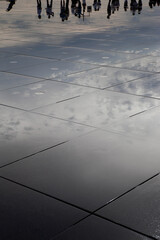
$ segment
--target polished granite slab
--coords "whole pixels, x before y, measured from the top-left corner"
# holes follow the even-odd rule
[[[93,211],[115,198],[157,173],[160,166],[159,160],[159,156],[154,150],[150,142],[146,142],[142,139],[126,137],[121,134],[115,134],[103,131],[96,130],[81,137],[75,138],[71,141],[58,146],[54,148],[27,158],[15,163],[0,169],[0,175],[20,183],[64,200],[80,207]],[[158,146],[158,141],[155,150]]]
[[[53,78],[62,76],[73,73],[85,71],[95,68],[97,66],[87,65],[83,63],[70,62],[60,61],[56,61],[49,59],[41,59],[39,60],[45,63],[43,64],[38,64],[34,66],[27,67],[21,68],[11,69],[10,72],[20,74],[27,76],[38,77],[47,79],[49,78]]]
[[[144,58],[140,58],[135,61],[136,60],[132,60],[128,62],[123,64],[124,63],[116,64],[117,68],[118,67],[135,70],[139,70],[153,73],[159,72],[160,64],[160,57],[158,56],[147,56]]]
[[[91,127],[82,126],[77,124],[64,121],[43,116],[33,114],[26,111],[22,111],[7,107],[0,106],[1,119],[0,122],[0,151],[1,155],[0,162],[0,166],[2,166],[17,160],[44,150],[62,143],[82,134],[82,135],[93,130]]]
[[[160,130],[159,132],[160,126],[159,120],[160,116],[160,107],[155,107],[148,111],[143,112],[142,114],[138,114],[122,120],[118,122],[114,123],[114,122],[107,128],[106,129],[110,131],[119,132],[120,134],[124,134],[131,137],[131,138],[134,137],[142,139],[146,142],[150,142],[150,145],[153,147],[152,151],[155,151],[155,155],[159,155],[159,151],[157,143],[159,142],[160,136]]]
[[[33,66],[32,67],[37,65],[46,63],[48,62],[44,59],[37,58],[30,56],[25,56],[13,55],[15,56],[10,56],[6,58],[3,58],[2,62],[1,60],[0,71],[13,71],[15,69],[21,69],[25,68],[29,66]]]
[[[31,240],[40,239],[38,240],[50,239],[76,222],[87,215],[85,212],[75,208],[55,199],[19,185],[1,178],[0,179],[0,186],[1,196],[0,203],[1,223],[0,225],[1,239],[6,240],[15,240],[19,239],[26,240],[30,239]]]
[[[37,109],[35,109],[35,112],[43,114],[50,116],[62,118],[69,121],[75,121],[82,124],[86,124],[94,127],[106,129],[111,125],[119,122],[119,121],[148,110],[156,106],[160,106],[160,101],[156,99],[153,99],[137,96],[104,90],[96,91],[84,96],[57,104],[51,105]]]
[[[38,81],[40,82],[24,85],[26,86],[21,86],[10,89],[5,90],[0,92],[0,104],[3,104],[18,108],[20,108],[26,110],[30,110],[44,106],[46,106],[60,102],[67,101],[67,99],[77,98],[81,96],[82,95],[88,94],[95,91],[95,89],[82,86],[53,81]],[[24,78],[22,75],[22,79]]]
[[[90,239],[95,240],[99,239],[104,240],[110,240],[111,238],[117,240],[121,239],[126,240],[130,239],[131,240],[147,240],[151,239],[147,237],[137,233],[121,227],[103,219],[98,218],[94,216],[92,216],[74,226],[70,229],[61,234],[60,234],[56,237],[52,239],[57,240],[67,240],[74,239],[79,240],[83,239],[86,240]]]
[[[160,231],[159,227],[160,217],[159,194],[160,182],[160,175],[154,178],[140,186],[136,188],[132,191],[116,201],[98,211],[98,214],[114,220],[143,233],[150,235],[156,239],[160,239]]]
[[[156,75],[151,75],[142,79],[140,79],[126,83],[118,85],[118,86],[111,87],[110,90],[131,94],[145,96],[153,98],[155,98],[159,99],[160,97],[159,84],[160,78],[159,74],[154,74]]]
[[[109,88],[113,86],[118,85],[122,83],[138,79],[146,77],[149,75],[150,77],[150,74],[143,72],[129,70],[125,70],[111,67],[100,67],[102,68],[98,68],[91,70],[89,70],[86,74],[86,72],[71,74],[72,75],[63,76],[59,78],[55,78],[61,81],[75,84],[82,85],[90,87],[101,88],[99,89]]]
[[[154,182],[149,179],[159,172],[159,119],[160,115],[159,88],[159,59],[160,55],[159,38],[159,9],[157,5],[150,10],[147,1],[143,0],[142,13],[133,15],[129,8],[125,13],[123,6],[124,2],[120,0],[120,9],[113,14],[107,19],[107,7],[108,1],[101,1],[102,5],[100,11],[93,11],[93,0],[88,0],[86,4],[92,6],[90,17],[86,11],[84,19],[75,17],[70,8],[70,15],[68,21],[62,22],[60,18],[60,2],[55,0],[53,4],[54,18],[48,19],[45,12],[46,1],[42,0],[42,20],[37,19],[36,1],[28,0],[18,0],[10,12],[5,11],[9,3],[5,1],[0,1],[0,129],[0,189],[1,197],[0,204],[1,238],[5,240],[16,240],[41,239],[45,240],[62,239],[93,239],[97,240],[102,239],[112,240],[125,239],[159,239],[159,231],[158,180]],[[111,208],[110,217],[104,212],[104,216],[97,214],[98,208],[105,210],[104,206]],[[140,183],[147,180],[144,186]]]
[[[0,72],[0,91],[1,91],[17,87],[27,85],[31,83],[33,83],[37,82],[42,81],[41,79],[30,77],[23,76],[15,74],[13,74],[5,72]]]

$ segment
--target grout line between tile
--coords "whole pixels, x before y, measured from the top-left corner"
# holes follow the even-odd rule
[[[67,143],[69,141],[67,140],[65,141],[64,141],[54,145],[41,150],[28,155],[16,160],[9,163],[5,164],[1,166],[0,165],[0,169],[1,169],[7,166],[12,165],[23,160],[36,155],[46,151],[54,148],[63,144]]]

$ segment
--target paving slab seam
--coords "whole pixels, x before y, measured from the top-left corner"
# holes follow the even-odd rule
[[[139,72],[144,73],[159,74],[160,72],[154,72],[150,71],[140,70],[132,68],[129,68],[117,66],[116,67],[117,63],[114,65],[110,65],[104,66],[106,65],[101,65],[101,67],[105,67],[108,68],[108,67],[112,68],[125,70]],[[135,60],[133,59],[132,59],[133,61]]]
[[[105,50],[97,49],[88,48],[87,46],[87,48],[75,46],[68,46],[60,45],[64,48],[68,48],[66,49],[72,48],[77,49],[88,50],[92,52],[92,51],[95,52],[107,52],[105,53],[109,52],[118,53],[122,53],[128,55],[128,54],[131,55],[129,54],[134,55],[139,55],[141,54],[139,53],[135,53],[131,52],[131,53],[126,52],[117,50],[111,50],[110,48]],[[51,46],[59,46],[59,44],[56,44],[50,43]],[[144,55],[140,55],[142,56],[149,56],[151,55],[142,54]],[[109,40],[112,41],[112,40],[113,39]]]
[[[47,79],[43,79],[45,80],[41,80],[37,81],[24,84],[11,87],[10,88],[0,89],[0,93],[1,92],[13,89],[21,87],[23,87],[35,84],[39,83],[43,82],[41,83],[48,81]]]
[[[13,72],[9,71],[11,70],[7,71],[0,70],[0,72],[5,73],[14,74],[18,76],[28,77],[32,78],[46,80],[50,80],[48,78],[40,77],[35,77],[37,76],[23,74]]]
[[[62,61],[68,61],[69,60],[70,62],[74,62],[81,63],[86,64],[84,63],[92,65],[105,66],[107,67],[111,65],[109,65],[104,63],[99,64],[97,63],[92,63],[85,61],[81,61],[77,60],[71,61],[70,59],[62,59]],[[132,59],[126,60],[123,61],[123,60],[119,63],[112,63],[116,65],[117,64],[127,63],[131,61],[138,60],[142,58],[143,58],[148,56],[138,56],[140,57],[136,57]]]
[[[80,210],[82,211],[90,214],[92,212],[90,211],[89,210],[74,204],[64,200],[52,195],[36,189],[34,188],[21,183],[13,180],[11,179],[0,175],[0,179],[1,178],[7,181],[11,182],[15,184],[31,190],[45,196],[56,200],[63,203],[75,208]]]
[[[151,99],[160,100],[160,98],[156,97],[149,96],[138,94],[131,93],[125,92],[120,92],[116,90],[111,90],[110,88],[108,89],[103,89],[110,92],[112,92],[124,94],[130,95],[138,97],[148,98]]]
[[[1,72],[7,73],[16,74],[20,76],[31,77],[41,79],[48,80],[53,78],[35,77],[37,76],[22,74],[13,72],[11,71],[16,69],[12,69],[7,71],[1,70],[0,71]],[[98,69],[101,67],[103,67],[99,65],[99,66],[92,68],[91,68],[84,70],[79,71],[68,74],[64,74],[63,76],[69,76],[75,74],[86,72],[93,70]],[[20,68],[22,69],[27,68],[32,66],[29,66],[27,67]],[[42,64],[37,64],[38,67],[38,65],[42,65],[45,63],[40,63]]]
[[[57,80],[56,78],[58,77],[56,77],[54,78],[46,79],[49,81],[54,81],[59,83],[63,83],[76,86],[81,86],[82,87],[94,89],[99,90],[103,90],[103,88],[86,85],[80,84],[78,83],[68,82],[61,80]]]
[[[133,232],[137,233],[150,239],[158,240],[156,239],[158,238],[154,238],[154,237],[144,233],[136,230],[127,226],[117,222],[111,219],[109,219],[98,214],[96,212],[110,204],[115,201],[127,194],[129,193],[138,187],[146,183],[156,177],[160,174],[160,172],[157,173],[151,177],[145,180],[134,187],[125,192],[117,197],[109,201],[105,204],[94,211],[90,214],[84,217],[78,221],[67,228],[63,231],[57,234],[57,235],[50,239],[48,240],[53,240],[57,238],[59,236],[63,234],[68,231],[68,230],[73,228],[75,226],[89,217],[93,215],[108,221],[113,223],[114,224],[119,225],[119,226],[127,229]]]
[[[148,75],[144,76],[143,76],[130,80],[116,84],[108,87],[102,88],[100,89],[104,90],[108,89],[107,90],[110,88],[118,86],[123,85],[127,83],[133,82],[139,80],[150,77],[150,76],[154,76],[156,74],[155,73],[151,74]],[[114,91],[113,89],[112,91]]]
[[[52,146],[46,148],[30,154],[21,158],[5,164],[1,166],[0,165],[0,169],[5,168],[7,166],[12,165],[16,163],[24,160],[28,158],[36,155],[46,151],[57,147],[68,142],[70,140],[66,140],[66,141],[61,142]]]
[[[90,125],[80,122],[70,120],[54,116],[41,113],[34,111],[32,112],[30,113],[32,113],[48,117],[55,119],[60,120],[67,122],[69,122],[83,126],[90,127],[90,128],[94,128],[96,130],[101,130],[106,132],[115,134],[127,137],[130,137],[130,135],[128,135],[125,133],[116,131],[116,132],[112,130],[101,127],[93,126],[95,125]],[[144,111],[144,112],[154,109],[155,107],[152,108]],[[120,120],[117,120],[117,125],[119,121]],[[125,119],[129,119],[129,115],[128,117]],[[108,125],[109,128],[112,125]],[[139,113],[135,114],[135,115],[139,115],[137,114]],[[158,107],[160,106],[155,106]],[[51,103],[50,105],[52,105]],[[141,113],[142,115],[142,112]]]
[[[74,204],[64,200],[56,197],[47,193],[41,191],[26,185],[18,182],[6,177],[0,175],[0,178],[13,183],[20,186],[28,189],[45,196],[53,199],[63,203],[80,210],[89,214],[87,216],[80,220],[68,227],[65,231],[69,228],[70,228],[76,225],[85,219],[92,215],[93,215],[102,219],[107,220],[107,221],[119,226],[123,228],[127,229],[131,231],[139,234],[154,240],[157,240],[157,238],[155,238],[149,235],[136,230],[129,227],[125,225],[115,221],[111,219],[109,219],[100,215],[96,213],[93,213],[89,210]],[[58,236],[56,234],[53,239]]]
[[[1,106],[13,109],[20,110],[20,111],[29,112],[28,110],[16,107],[8,105],[1,103],[0,102],[0,106]]]

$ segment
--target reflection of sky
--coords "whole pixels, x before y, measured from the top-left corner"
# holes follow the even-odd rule
[[[23,112],[16,110],[12,110],[5,107],[0,107],[1,116],[0,123],[0,146],[1,158],[0,165],[4,164],[41,150],[59,143],[70,139],[77,135],[80,135],[84,133],[92,130],[92,128],[86,127],[82,127],[79,125],[75,124],[54,119],[32,114],[31,113]]]
[[[137,80],[133,81],[123,84],[113,87],[110,88],[110,90],[116,91],[124,93],[134,94],[137,95],[141,95],[154,98],[160,98],[160,80],[158,75],[149,75],[151,76],[147,77]]]
[[[83,96],[79,98],[65,102],[62,104],[51,105],[44,108],[37,109],[37,112],[52,116],[60,117],[65,119],[82,123],[92,125],[98,127],[108,127],[108,125],[112,125],[113,122],[116,122],[123,118],[126,118],[130,116],[149,109],[152,107],[160,105],[159,100],[150,99],[139,97],[134,97],[129,95],[125,95],[112,92],[108,92],[104,90],[103,92],[97,91],[86,96]]]
[[[122,0],[120,10],[111,16],[110,21],[106,17],[107,0],[103,0],[100,12],[92,12],[90,17],[86,16],[85,20],[76,18],[74,15],[70,15],[68,22],[62,23],[59,14],[59,0],[54,1],[55,17],[49,20],[45,14],[46,0],[42,0],[42,19],[38,20],[36,10],[36,0],[17,0],[12,10],[8,14],[5,10],[8,4],[6,1],[1,1],[0,16],[1,20],[0,29],[0,154],[0,166],[21,158],[28,157],[18,162],[1,168],[0,175],[4,176],[35,189],[59,198],[70,203],[92,210],[102,205],[155,174],[159,169],[159,119],[160,115],[159,84],[160,51],[159,44],[159,8],[149,9],[148,2],[143,0],[143,9],[141,14],[133,16],[130,11],[124,12]],[[94,0],[88,0],[87,4],[92,5]],[[64,217],[57,209],[59,218]],[[65,215],[65,219],[69,217],[72,223],[72,216]]]

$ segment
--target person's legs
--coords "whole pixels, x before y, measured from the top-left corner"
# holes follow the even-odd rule
[[[50,3],[50,8],[52,9],[53,4],[53,0],[51,0]]]

